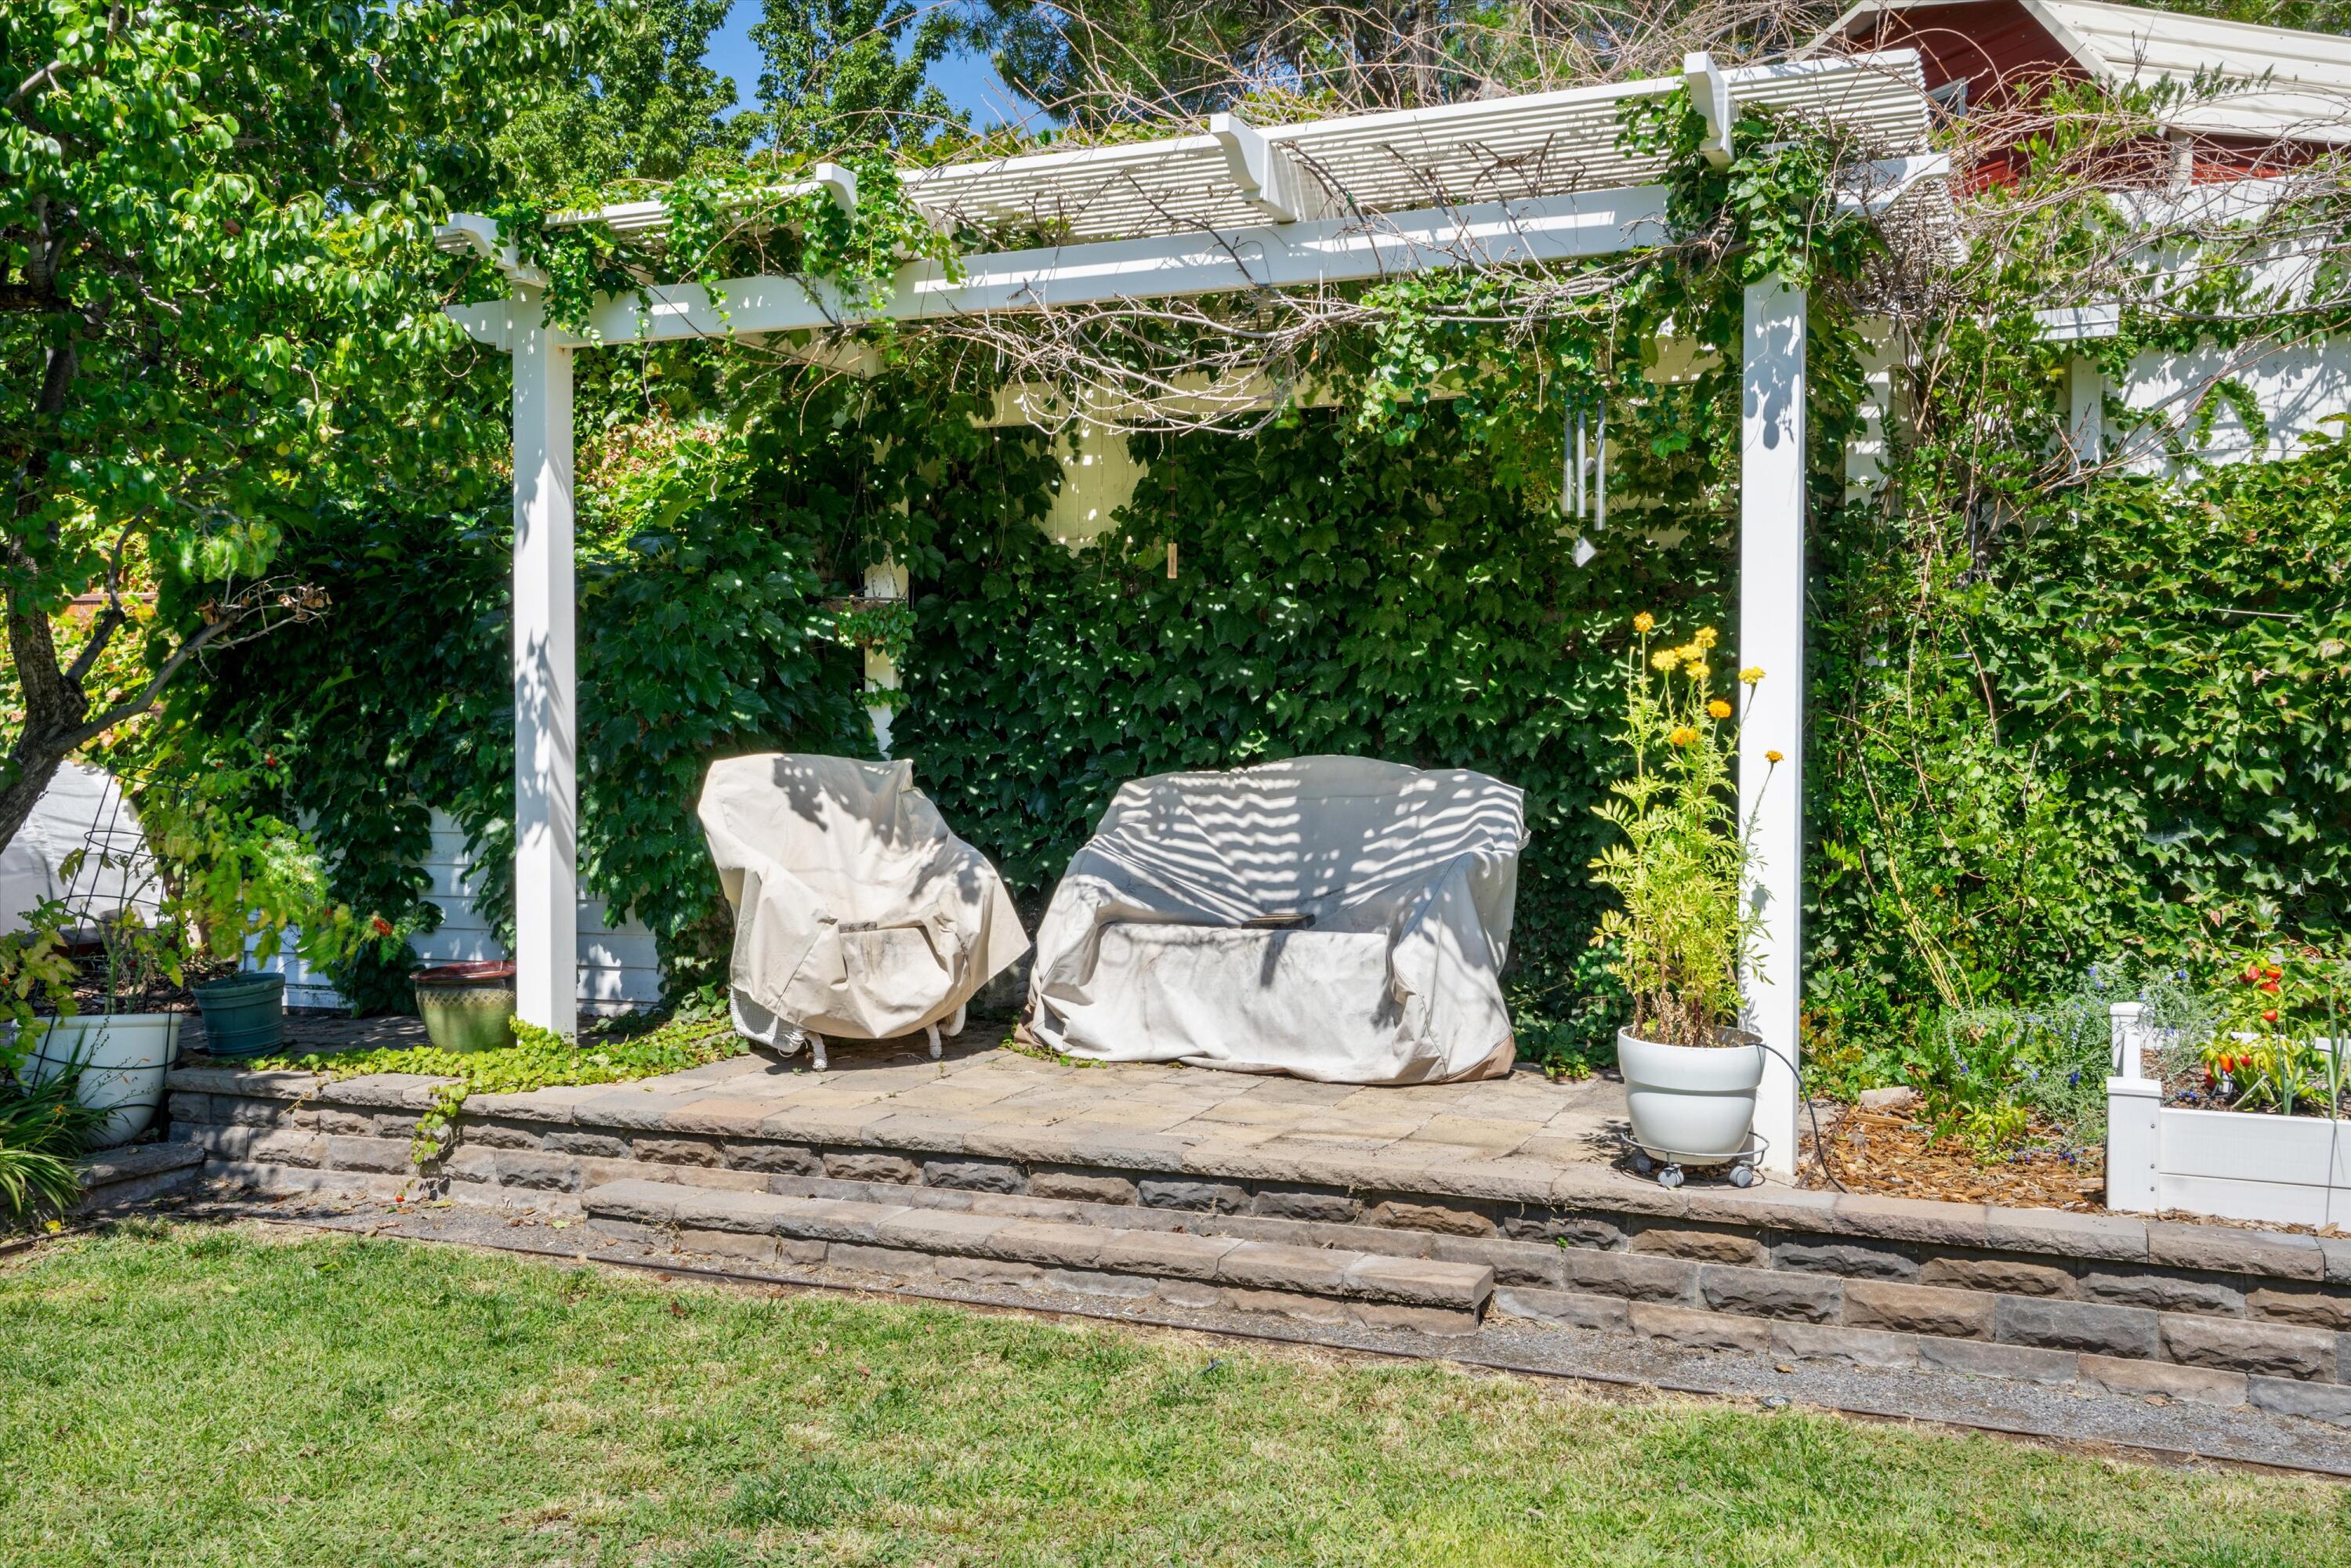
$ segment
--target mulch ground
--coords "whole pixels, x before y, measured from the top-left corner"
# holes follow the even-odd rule
[[[1805,1186],[1823,1190],[1839,1185],[1848,1191],[1946,1201],[2098,1211],[2104,1209],[2103,1147],[2058,1150],[2053,1136],[2040,1148],[2026,1148],[1986,1163],[1963,1138],[1937,1139],[1909,1113],[1846,1107],[1831,1122],[1824,1113],[1818,1145],[1808,1124],[1802,1133],[1798,1179]]]

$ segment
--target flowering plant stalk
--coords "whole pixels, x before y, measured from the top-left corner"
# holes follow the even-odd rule
[[[1615,891],[1621,905],[1604,914],[1594,942],[1614,946],[1613,969],[1633,998],[1632,1032],[1658,1043],[1703,1047],[1729,1043],[1721,1035],[1741,1017],[1740,975],[1761,933],[1761,915],[1744,896],[1756,859],[1754,821],[1740,820],[1732,766],[1739,734],[1733,702],[1715,689],[1711,657],[1719,634],[1702,626],[1689,643],[1651,652],[1652,616],[1644,612],[1634,622],[1638,640],[1626,669],[1626,737],[1634,768],[1594,810],[1623,835],[1591,862],[1596,882]],[[1764,677],[1760,667],[1739,671],[1738,683],[1750,688]]]

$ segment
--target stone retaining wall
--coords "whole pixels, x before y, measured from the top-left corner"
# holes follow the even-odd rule
[[[1772,1345],[1792,1354],[1917,1357],[1922,1364],[2044,1379],[2106,1376],[2188,1398],[2292,1400],[2351,1419],[2351,1240],[2053,1210],[2009,1210],[1773,1188],[1665,1191],[1602,1166],[1551,1168],[1541,1202],[1500,1190],[1493,1174],[1456,1168],[1450,1180],[1401,1186],[1307,1179],[1328,1170],[1172,1169],[792,1138],[726,1122],[708,1106],[664,1112],[657,1098],[557,1101],[547,1095],[476,1097],[446,1158],[420,1178],[408,1149],[432,1081],[386,1075],[319,1088],[310,1076],[185,1069],[172,1076],[172,1135],[206,1147],[215,1171],[268,1186],[393,1189],[427,1179],[460,1198],[576,1207],[580,1192],[631,1178],[808,1197],[889,1197],[898,1204],[1169,1228],[1491,1265],[1503,1310],[1700,1344]],[[2304,1385],[2289,1395],[2261,1380]]]

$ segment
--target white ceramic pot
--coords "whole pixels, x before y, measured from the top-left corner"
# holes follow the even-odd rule
[[[165,1076],[176,1055],[183,1013],[88,1015],[36,1023],[24,1043],[26,1054],[21,1070],[31,1082],[42,1082],[78,1064],[83,1069],[75,1097],[86,1106],[111,1112],[92,1136],[93,1147],[110,1147],[136,1138],[152,1122],[163,1096]]]
[[[1635,1141],[1649,1150],[1672,1153],[1692,1163],[1731,1157],[1746,1148],[1765,1057],[1759,1039],[1740,1031],[1724,1031],[1730,1043],[1709,1049],[1656,1043],[1621,1030],[1617,1039],[1619,1065],[1626,1083],[1629,1111]]]

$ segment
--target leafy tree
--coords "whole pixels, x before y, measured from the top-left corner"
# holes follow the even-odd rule
[[[498,427],[459,393],[461,334],[444,318],[429,227],[451,201],[477,196],[492,166],[485,143],[563,68],[603,15],[578,0],[401,0],[262,7],[205,0],[167,0],[138,9],[79,0],[11,0],[0,19],[0,561],[8,637],[22,701],[0,771],[0,842],[15,835],[64,756],[144,710],[192,660],[320,608],[315,591],[270,571],[283,542],[325,497],[386,485],[497,488]],[[148,677],[119,695],[94,702],[90,677],[119,640],[144,637]],[[84,593],[95,595],[89,632],[69,661],[60,657],[51,618]],[[141,625],[131,606],[142,586],[155,593],[154,615]]]
[[[758,124],[755,119],[727,115],[738,103],[737,83],[705,64],[712,36],[726,20],[735,0],[642,0],[619,16],[598,49],[580,58],[573,83],[518,115],[497,140],[496,152],[513,190],[542,192],[600,185],[628,178],[666,181],[695,171],[739,163]]]
[[[1275,8],[1222,0],[1205,5],[1168,5],[1160,0],[1104,0],[1081,7],[1046,5],[1035,0],[981,0],[966,25],[970,40],[989,50],[996,71],[1008,85],[1056,113],[1081,122],[1131,117],[1154,110],[1220,108],[1236,94],[1236,83],[1249,58],[1265,52]]]
[[[929,68],[949,50],[957,33],[945,8],[907,0],[765,0],[762,16],[749,32],[766,64],[758,85],[759,110],[752,122],[762,143],[787,157],[822,155],[848,147],[904,146],[929,141],[943,129],[960,130],[965,119],[926,78]]]

